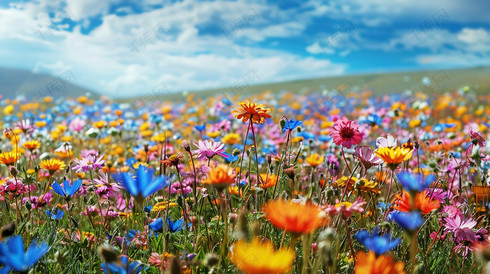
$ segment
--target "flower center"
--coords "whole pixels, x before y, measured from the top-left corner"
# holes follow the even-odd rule
[[[355,134],[353,129],[349,128],[342,128],[340,131],[340,136],[344,139],[351,139],[354,135]]]

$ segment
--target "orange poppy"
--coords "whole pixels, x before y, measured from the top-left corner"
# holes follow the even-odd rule
[[[355,274],[394,274],[405,273],[404,268],[404,262],[395,262],[391,256],[386,256],[382,255],[377,258],[373,251],[369,251],[369,253],[359,252],[357,255],[357,260],[355,268]]]
[[[420,210],[423,214],[427,214],[434,210],[438,209],[440,206],[440,202],[436,200],[432,200],[431,198],[427,196],[425,191],[418,193],[415,197],[415,201],[414,208]],[[411,211],[411,199],[410,195],[407,191],[403,191],[402,195],[395,195],[395,204],[393,208],[400,211],[407,212]]]
[[[270,201],[264,205],[262,211],[266,214],[265,218],[269,220],[275,227],[294,233],[301,234],[307,234],[315,230],[326,223],[326,216],[320,213],[325,213],[317,206],[308,202],[304,204],[297,203],[280,199]]]

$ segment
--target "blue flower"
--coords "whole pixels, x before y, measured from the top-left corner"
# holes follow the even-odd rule
[[[46,211],[47,216],[54,220],[61,219],[63,217],[64,213],[62,210],[58,209],[57,209],[56,213],[54,213],[50,210],[49,209],[47,210]]]
[[[289,122],[286,122],[284,128],[282,129],[283,133],[284,131],[293,130],[298,127],[303,125],[303,122],[298,120],[298,121],[293,120],[289,120]]]
[[[420,192],[426,189],[436,178],[437,177],[431,174],[424,178],[422,174],[416,175],[406,172],[402,172],[398,174],[397,173],[397,177],[400,182],[406,190],[414,192]]]
[[[204,131],[206,128],[206,124],[202,124],[204,125],[198,125],[194,126],[195,129],[200,132]]]
[[[126,256],[121,256],[120,259],[122,265],[120,265],[116,263],[110,263],[106,265],[106,263],[105,262],[101,264],[101,267],[104,273],[109,273],[128,274],[126,273],[136,274],[140,273],[143,269],[143,265],[140,262],[136,261],[129,264],[128,265],[129,258]]]
[[[299,138],[300,137],[302,137],[306,140],[311,139],[315,139],[316,137],[316,135],[310,132],[306,132],[304,131],[300,133],[298,133]]]
[[[415,211],[411,212],[395,212],[392,217],[397,224],[405,230],[411,231],[415,231],[417,229],[424,223],[424,219],[423,219],[418,211]]]
[[[375,228],[372,235],[368,231],[363,229],[356,234],[356,237],[360,243],[364,245],[368,249],[372,251],[377,255],[381,255],[397,246],[402,241],[397,238],[390,240],[391,236],[388,234],[380,236],[378,233],[377,228]]]
[[[222,153],[228,157],[223,157],[226,163],[232,163],[238,160],[239,158],[239,156],[237,155],[234,156],[228,153],[224,152]]]
[[[382,123],[382,118],[377,115],[377,114],[372,113],[367,116],[366,121],[368,123],[371,125],[381,125]]]
[[[26,252],[24,249],[24,245],[23,240],[21,236],[13,236],[4,241],[0,243],[0,261],[6,268],[10,268],[15,271],[21,272],[25,272],[31,267],[38,262],[39,259],[49,250],[49,246],[44,242],[37,246],[34,241],[28,248]]]
[[[53,190],[57,193],[62,196],[66,199],[68,199],[71,197],[78,191],[82,184],[82,180],[78,180],[74,182],[70,187],[69,180],[65,180],[63,183],[63,187],[60,185],[55,181],[52,185]]]
[[[168,217],[167,222],[168,230],[171,232],[176,232],[182,230],[184,227],[184,220],[183,218],[178,220],[174,222],[169,218]],[[188,227],[192,226],[191,225],[189,222]]]
[[[184,227],[184,220],[183,218],[178,220],[174,222],[169,218],[167,218],[167,223],[168,231],[171,232],[176,232],[182,230]],[[157,218],[154,222],[150,223],[149,226],[153,231],[158,232],[163,232],[163,219],[161,218]],[[192,226],[189,222],[188,227]]]
[[[387,210],[391,208],[390,207],[392,206],[392,203],[388,203],[378,202],[377,207],[383,210]]]
[[[132,196],[136,197],[145,198],[168,185],[167,178],[168,177],[162,176],[153,179],[153,170],[143,165],[139,165],[139,166],[136,172],[136,178],[130,173],[122,173],[120,178],[121,183]]]
[[[149,224],[150,229],[151,229],[156,232],[163,232],[163,222],[162,218],[157,218],[156,220]]]

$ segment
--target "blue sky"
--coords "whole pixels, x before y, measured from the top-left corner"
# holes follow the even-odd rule
[[[452,68],[490,65],[490,1],[456,0],[399,0],[271,1],[224,1],[90,0],[49,0],[25,1],[0,2],[0,66],[58,75],[69,72],[75,83],[110,96],[131,96],[151,92],[169,92],[212,88],[338,75],[438,68]]]

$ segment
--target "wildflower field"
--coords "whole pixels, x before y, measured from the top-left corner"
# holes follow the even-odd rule
[[[191,95],[179,101],[162,101],[119,103],[103,98],[64,99],[47,97],[36,100],[2,100],[0,104],[3,129],[0,158],[0,226],[0,273],[295,273],[481,273],[489,270],[490,252],[488,235],[490,198],[490,159],[488,138],[490,134],[490,95],[479,94],[466,86],[444,94],[423,93],[376,95],[369,91],[351,92],[335,90],[305,94],[267,92],[250,98],[219,94],[201,100]]]

